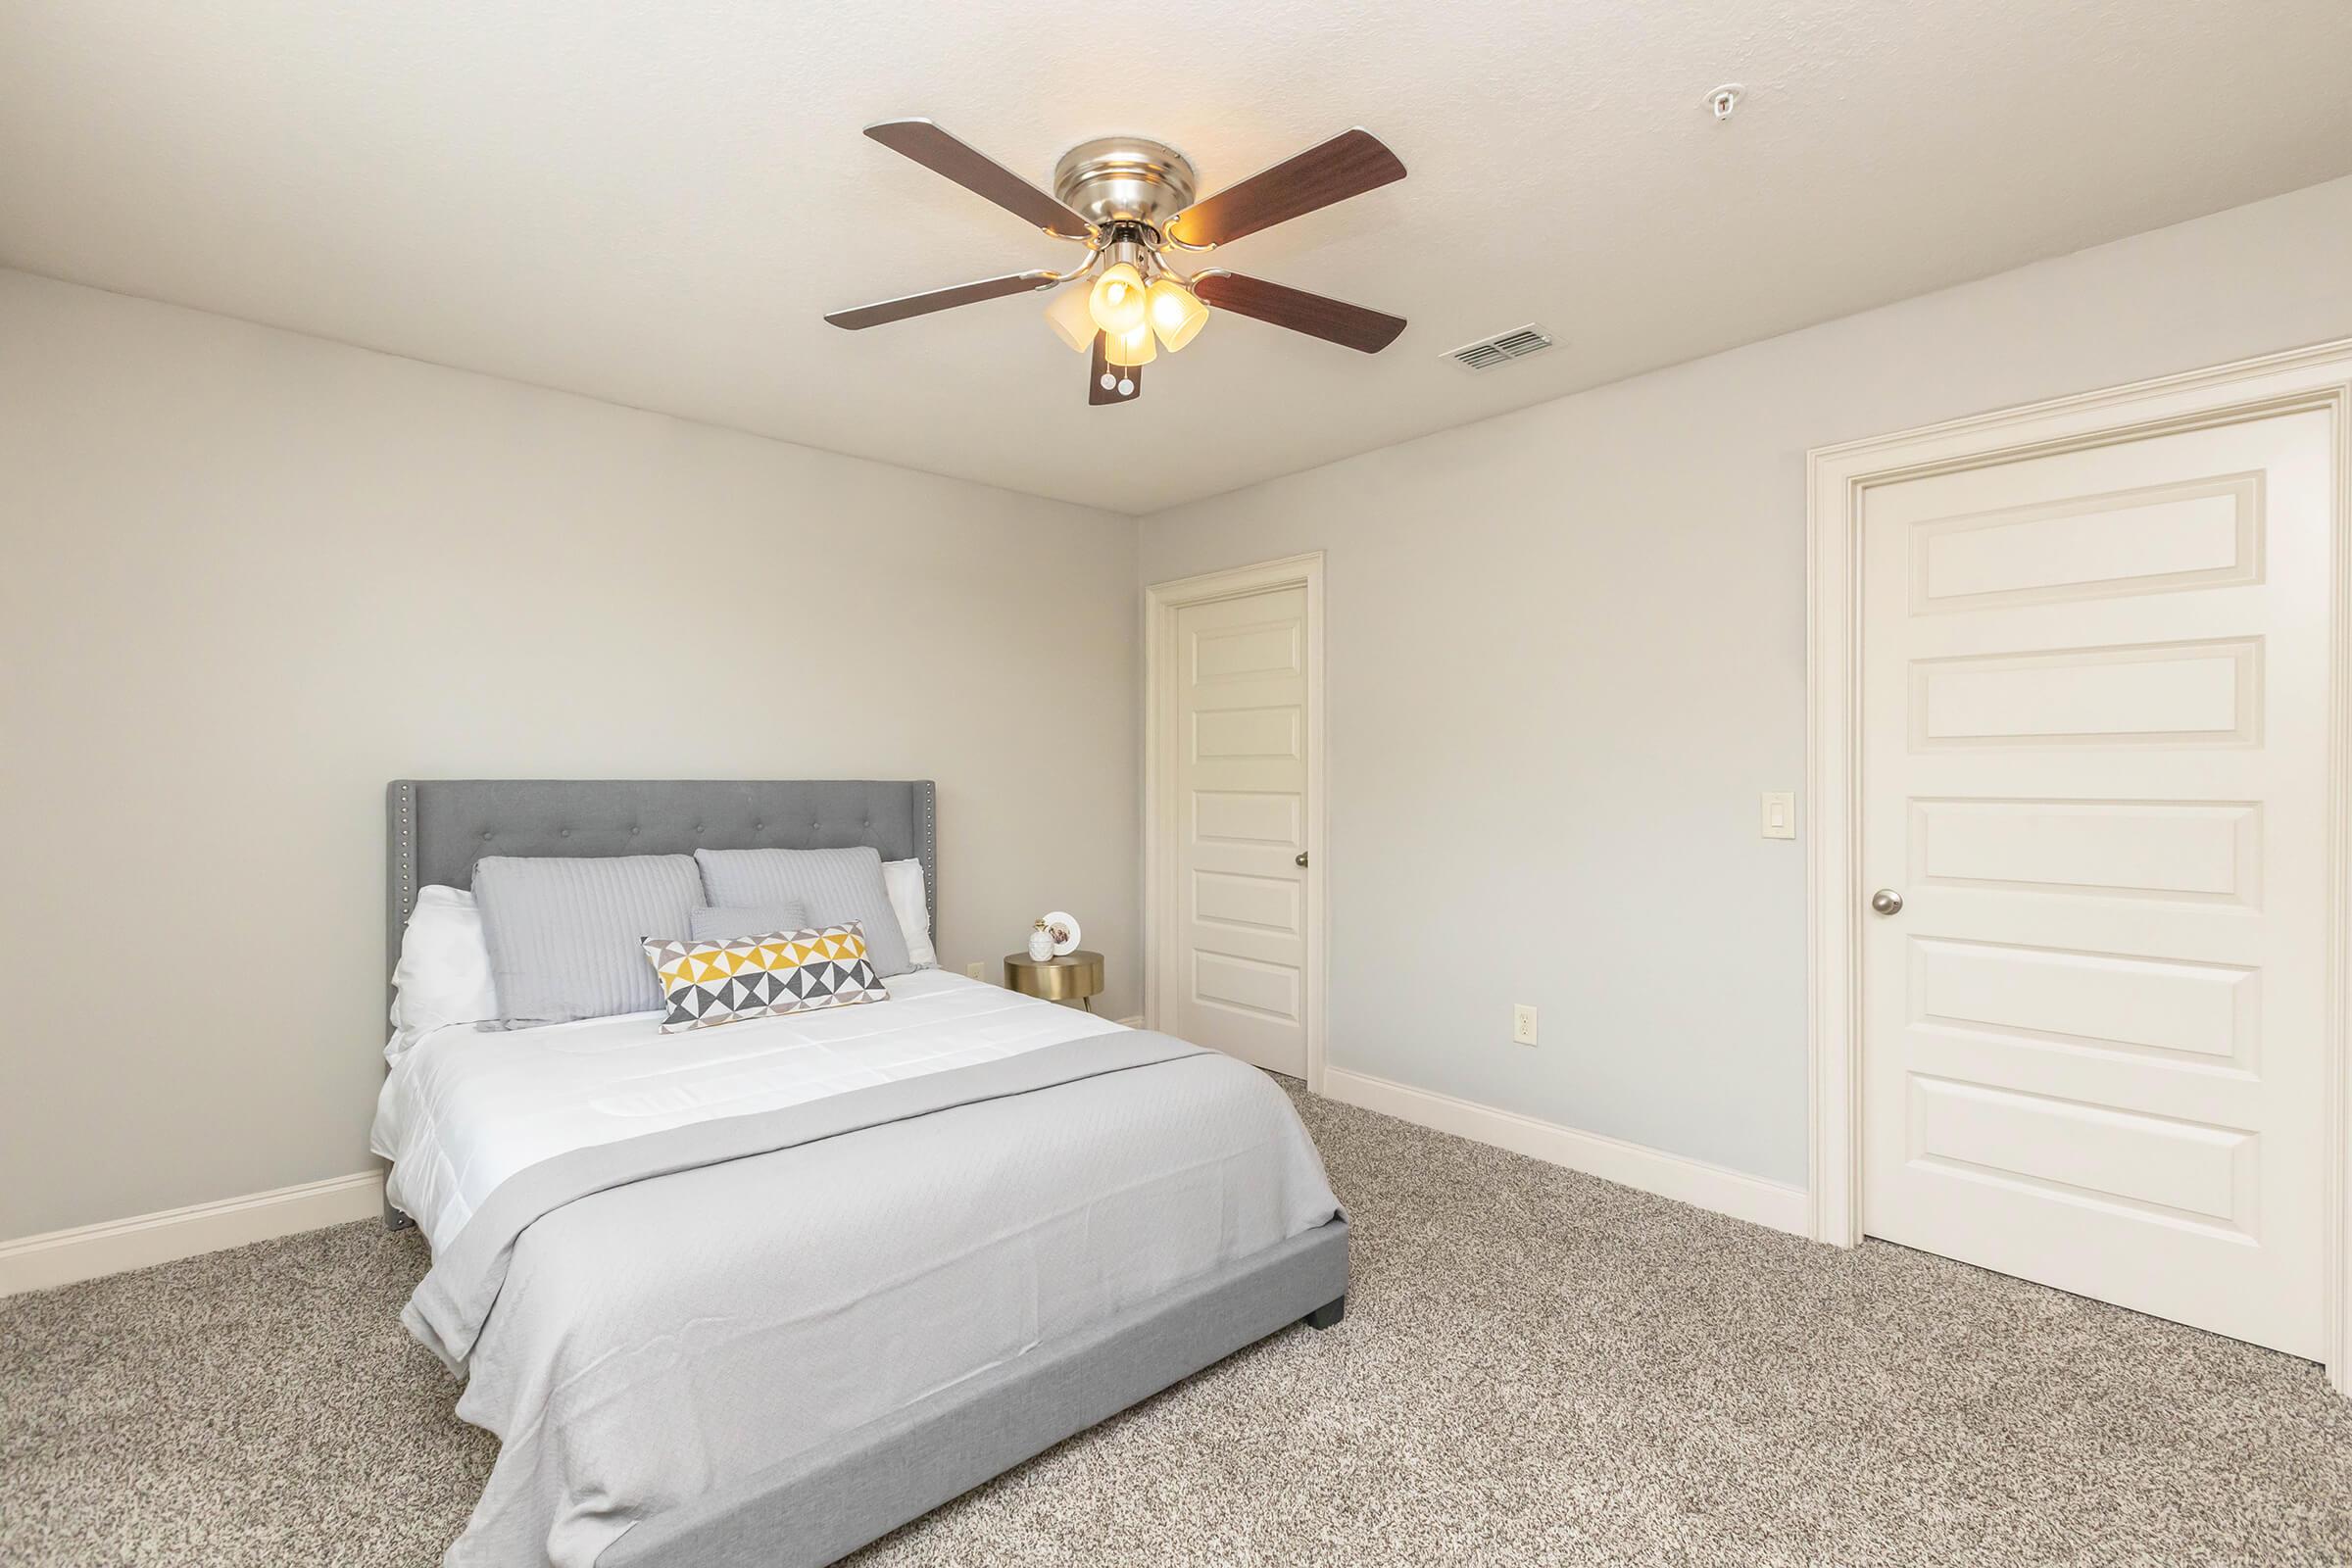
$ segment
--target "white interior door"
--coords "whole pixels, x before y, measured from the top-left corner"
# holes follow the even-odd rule
[[[2332,460],[2328,416],[2298,412],[1867,489],[1863,498],[1861,895],[1899,895],[1899,911],[1862,914],[1863,1222],[1868,1233],[2306,1356],[2324,1354],[2323,1264]]]
[[[1293,585],[1175,608],[1171,648],[1160,662],[1159,755],[1172,763],[1160,809],[1163,876],[1156,1027],[1286,1075],[1305,1076],[1307,1063],[1308,950],[1308,602],[1305,588]]]

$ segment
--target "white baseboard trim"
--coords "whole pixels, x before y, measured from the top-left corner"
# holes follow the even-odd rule
[[[1322,1093],[1335,1100],[1792,1234],[1809,1235],[1810,1209],[1804,1191],[1671,1153],[1342,1068],[1329,1067]],[[97,1224],[0,1242],[0,1296],[39,1290],[379,1215],[382,1174],[370,1171]]]
[[[1802,1236],[1810,1236],[1810,1204],[1803,1190],[1657,1150],[1338,1067],[1327,1067],[1322,1094],[1333,1100],[1506,1150],[1763,1226]]]
[[[1138,1014],[1128,1017],[1115,1020],[1126,1027],[1141,1029],[1147,1025],[1144,1015]]]
[[[380,1214],[382,1173],[370,1171],[127,1218],[0,1242],[0,1297],[59,1286]]]

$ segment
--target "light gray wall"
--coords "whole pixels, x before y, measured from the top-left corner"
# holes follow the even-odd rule
[[[381,1065],[383,784],[393,776],[930,776],[941,783],[942,960],[996,962],[1046,907],[1072,908],[1110,960],[1109,1013],[1136,1009],[1136,564],[1133,521],[19,274],[0,271],[0,923],[11,1005],[0,1047],[0,1239],[360,1171]],[[1019,696],[1044,654],[1061,670],[1053,723]]]
[[[1804,845],[1758,837],[1758,792],[1804,788],[1805,457],[1808,448],[2352,334],[2352,180],[2342,180],[1809,329],[1154,515],[1142,525],[1146,583],[1312,549],[1328,551],[1330,825],[1331,1063],[1798,1185],[1805,1181]],[[1539,1004],[1544,1043],[1532,1051],[1507,1041],[1511,1003]],[[1434,352],[1409,334],[1393,353]]]

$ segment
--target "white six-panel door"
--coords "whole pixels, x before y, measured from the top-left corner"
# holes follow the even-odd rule
[[[1161,666],[1159,754],[1170,760],[1168,797],[1161,803],[1164,887],[1155,1026],[1281,1073],[1304,1077],[1307,1068],[1308,774],[1307,590],[1285,586],[1242,596],[1175,607],[1171,656]]]
[[[2305,411],[1881,485],[1862,493],[1859,898],[1882,889],[1902,902],[1893,913],[1860,913],[1862,1225],[1871,1234],[2303,1355],[2324,1355],[2328,884],[2329,670],[2334,433],[2328,414]]]

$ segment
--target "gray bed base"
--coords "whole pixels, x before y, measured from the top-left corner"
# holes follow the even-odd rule
[[[1348,1278],[1348,1224],[1339,1218],[1142,1305],[1074,1338],[1034,1350],[810,1452],[634,1526],[598,1556],[598,1568],[813,1568],[847,1554],[1076,1434],[1295,1322],[1325,1328],[1341,1320]]]
[[[1296,1321],[1326,1329],[1342,1321],[1348,1279],[1348,1222],[1340,1218],[938,1394],[834,1443],[637,1524],[598,1557],[599,1568],[805,1568],[831,1562],[1058,1443]],[[930,781],[668,781],[396,780],[388,786],[387,976],[420,885],[470,886],[473,861],[483,855],[604,855],[691,853],[693,849],[876,847],[886,859],[919,858],[936,922],[936,789]],[[387,1227],[413,1223],[386,1203]]]

